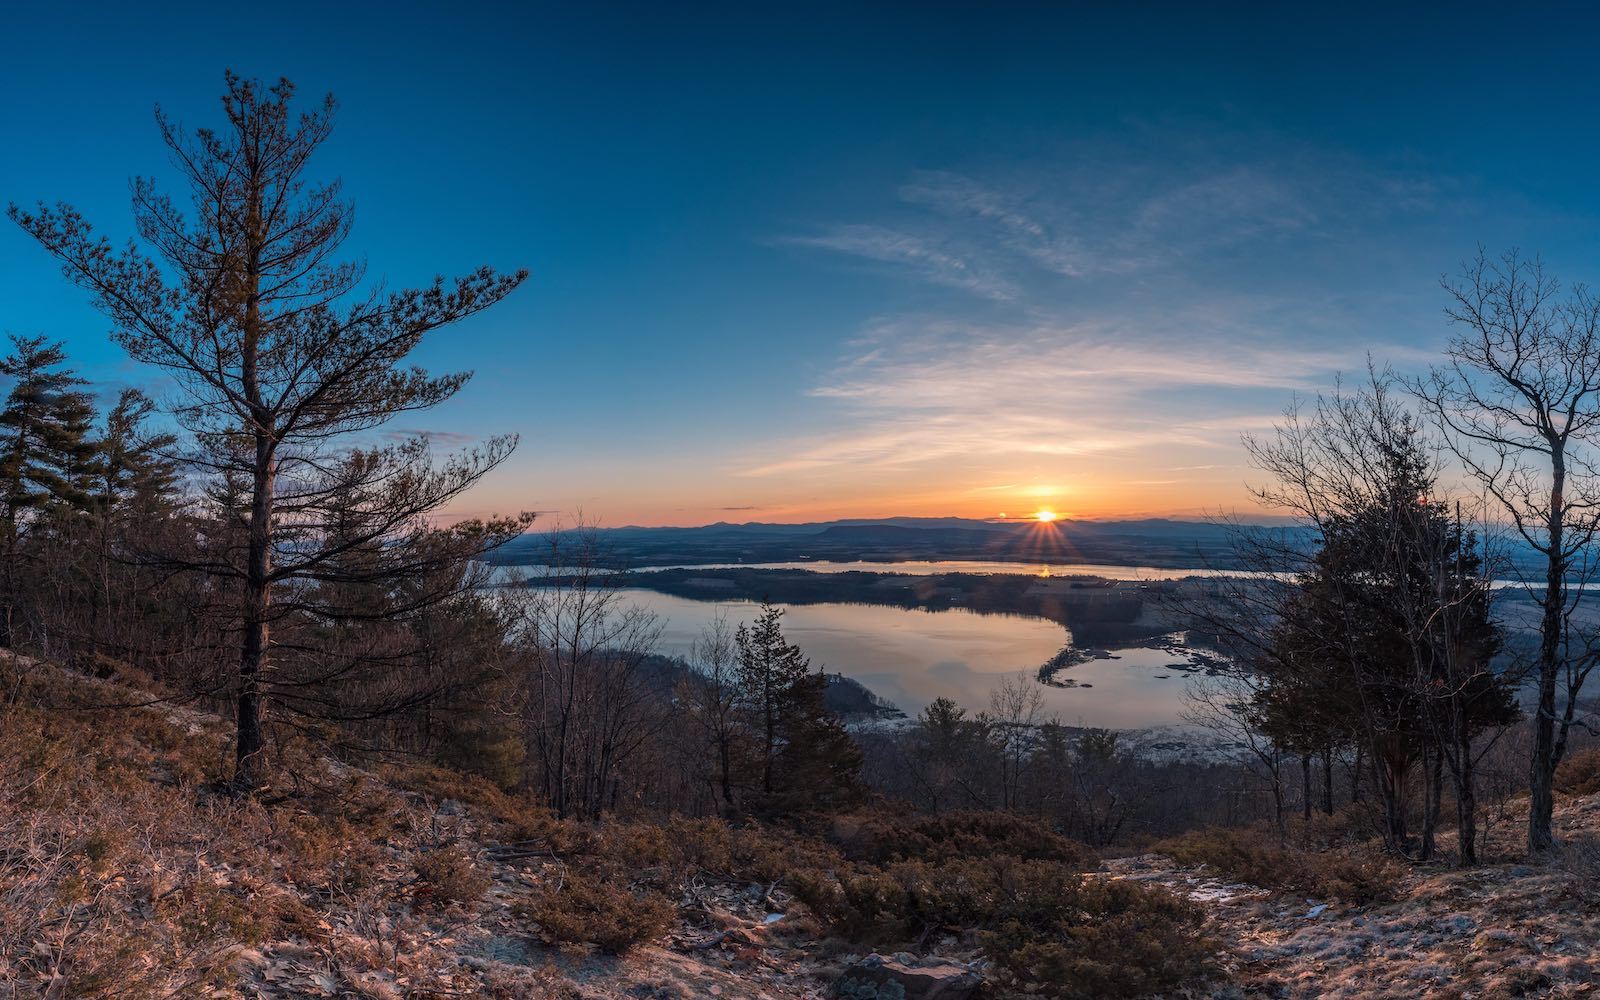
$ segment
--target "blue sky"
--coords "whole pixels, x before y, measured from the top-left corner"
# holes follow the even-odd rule
[[[462,508],[578,511],[607,524],[1018,511],[1042,505],[1085,516],[1184,514],[1246,505],[1240,436],[1372,355],[1406,370],[1424,365],[1446,336],[1437,279],[1482,244],[1539,251],[1563,277],[1596,278],[1596,20],[1579,8],[1271,8],[1266,5],[355,5],[286,3],[263,9],[211,5],[12,7],[0,32],[0,201],[69,200],[112,236],[128,236],[127,178],[170,174],[150,116],[155,103],[190,125],[214,124],[224,67],[338,96],[341,124],[311,172],[342,177],[358,208],[351,249],[394,285],[486,264],[532,270],[530,282],[500,308],[442,334],[421,353],[428,365],[478,372],[459,399],[407,424],[456,440],[518,430],[520,453]],[[151,383],[108,342],[105,324],[17,229],[0,229],[0,330],[63,338],[86,373],[107,386]]]

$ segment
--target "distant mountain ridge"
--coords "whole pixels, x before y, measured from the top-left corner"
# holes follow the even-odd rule
[[[1224,524],[1156,518],[1125,521],[1061,520],[1048,524],[1031,521],[994,521],[953,517],[933,518],[894,517],[878,519],[845,519],[797,524],[720,522],[697,527],[625,527],[596,530],[607,563],[621,569],[644,566],[813,561],[883,561],[984,560],[1051,564],[1100,563],[1177,568],[1231,568],[1230,527]],[[532,532],[505,546],[495,557],[502,564],[539,564],[549,561],[550,532]]]

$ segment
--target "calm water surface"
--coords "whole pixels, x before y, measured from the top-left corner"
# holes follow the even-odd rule
[[[1033,678],[1038,668],[1071,641],[1070,633],[1060,625],[1030,616],[981,614],[965,609],[938,611],[840,603],[785,606],[784,632],[810,656],[813,664],[854,678],[911,715],[939,696],[947,697],[974,711],[987,708],[990,693],[1004,677],[1022,672]],[[1163,649],[1112,650],[1118,658],[1095,660],[1070,667],[1060,675],[1085,686],[1065,689],[1041,685],[1046,711],[1068,724],[1136,729],[1176,723],[1184,706],[1185,675],[1167,668],[1182,658]],[[748,601],[703,602],[642,589],[628,589],[626,599],[658,613],[665,621],[660,651],[672,655],[686,654],[703,627],[722,615],[732,624],[753,620],[759,606]]]

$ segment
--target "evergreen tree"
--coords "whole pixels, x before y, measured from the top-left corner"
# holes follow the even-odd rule
[[[87,505],[96,448],[89,437],[95,413],[90,396],[77,388],[87,383],[66,368],[66,355],[61,343],[48,344],[44,337],[22,338],[12,336],[13,353],[0,360],[0,374],[15,379],[0,415],[0,517],[12,526],[25,519],[29,512],[57,503],[81,510]]]
[[[741,624],[734,635],[738,659],[737,680],[745,703],[753,717],[758,736],[762,793],[769,795],[775,791],[774,772],[784,721],[793,709],[792,698],[810,672],[810,663],[798,646],[787,642],[781,631],[782,611],[765,602],[753,628]]]
[[[838,719],[824,705],[826,674],[811,671],[809,660],[797,645],[788,642],[780,629],[783,611],[765,603],[753,627],[740,626],[734,635],[737,654],[736,677],[741,699],[752,720],[759,763],[761,793],[769,808],[852,799],[859,794],[860,750]]]
[[[268,780],[268,706],[283,695],[303,695],[292,681],[279,685],[271,629],[302,610],[304,587],[353,543],[380,543],[363,572],[374,579],[429,575],[439,563],[422,564],[421,550],[451,561],[478,556],[522,532],[530,517],[470,521],[436,529],[427,516],[456,499],[510,454],[516,438],[506,436],[435,463],[423,435],[386,447],[354,448],[353,443],[398,415],[430,408],[451,398],[468,382],[470,372],[430,375],[410,358],[428,334],[493,306],[522,282],[525,271],[502,276],[487,268],[417,289],[389,291],[367,285],[365,262],[337,259],[354,217],[338,183],[312,184],[307,163],[332,132],[334,107],[331,95],[302,114],[287,79],[268,86],[228,73],[222,105],[226,124],[187,136],[158,111],[159,127],[193,199],[192,216],[145,178],[134,181],[134,210],[141,241],[118,252],[68,205],[8,212],[112,318],[115,338],[133,359],[171,375],[181,396],[172,414],[196,444],[194,469],[227,494],[219,512],[227,521],[224,547],[199,559],[182,549],[171,553],[171,567],[219,578],[236,596],[238,654],[232,684],[237,723],[234,785],[242,792],[255,792]],[[338,503],[358,497],[365,535],[338,541]]]
[[[926,797],[925,806],[936,814],[943,809],[973,803],[957,801],[958,795],[972,801],[974,784],[971,780],[974,770],[987,762],[990,726],[986,717],[968,718],[966,711],[949,698],[937,697],[916,717],[910,735],[912,758],[906,761],[906,770],[917,782]]]
[[[97,443],[100,455],[98,483],[94,492],[96,504],[103,513],[148,517],[170,512],[180,494],[180,477],[177,463],[171,455],[178,439],[171,433],[149,433],[145,424],[154,410],[154,404],[137,389],[126,389],[120,395],[117,403],[107,415],[103,433]]]
[[[1517,707],[1508,681],[1488,667],[1502,643],[1502,632],[1491,616],[1476,537],[1432,497],[1435,482],[1414,426],[1405,423],[1372,444],[1380,470],[1375,491],[1324,521],[1318,551],[1284,604],[1272,655],[1263,667],[1270,681],[1257,698],[1263,726],[1279,747],[1299,756],[1308,771],[1310,756],[1357,732],[1370,756],[1385,809],[1385,837],[1390,848],[1399,852],[1406,843],[1407,784],[1417,760],[1447,754],[1454,768],[1471,769],[1470,737],[1485,727],[1513,720]]]
[[[0,374],[14,380],[0,413],[0,557],[5,563],[0,575],[0,646],[13,645],[20,591],[20,564],[25,560],[24,534],[51,515],[80,513],[87,508],[97,452],[89,436],[94,414],[91,398],[78,388],[86,383],[65,366],[67,358],[61,343],[48,343],[44,337],[24,338],[12,336],[12,352],[0,360]]]

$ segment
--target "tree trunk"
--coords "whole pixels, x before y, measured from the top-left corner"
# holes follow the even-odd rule
[[[1423,827],[1419,852],[1419,860],[1431,860],[1436,852],[1436,832],[1441,805],[1443,776],[1443,755],[1441,749],[1436,748],[1430,753],[1425,751],[1423,767],[1425,790]]]
[[[261,179],[257,164],[246,164],[248,183],[254,183],[248,199],[247,244],[243,278],[245,297],[241,350],[241,383],[250,409],[247,430],[254,439],[253,477],[247,541],[247,564],[244,585],[237,725],[235,785],[240,792],[252,792],[262,787],[265,777],[263,718],[265,714],[265,672],[269,666],[269,623],[272,523],[276,441],[272,437],[262,399],[258,366],[262,324],[260,296],[261,254]]]
[[[1552,448],[1552,481],[1547,529],[1548,539],[1546,586],[1542,610],[1538,708],[1534,723],[1534,745],[1530,760],[1530,790],[1527,841],[1530,852],[1542,852],[1554,846],[1552,827],[1553,799],[1553,780],[1555,765],[1555,692],[1560,663],[1560,654],[1563,625],[1565,560],[1564,555],[1564,453],[1558,445]]]
[[[1458,839],[1458,865],[1463,868],[1477,865],[1475,783],[1471,735],[1463,720],[1458,727],[1457,738],[1456,799]]]
[[[1322,751],[1321,760],[1322,760],[1323,780],[1322,790],[1323,796],[1322,809],[1324,814],[1332,816],[1334,810],[1333,773],[1333,753],[1332,748],[1327,748]]]
[[[257,432],[257,457],[249,533],[237,715],[237,735],[235,785],[240,791],[251,792],[261,788],[265,780],[264,739],[265,690],[264,673],[268,667],[271,556],[270,547],[274,472],[271,441],[265,433]]]
[[[1309,823],[1312,815],[1313,790],[1312,785],[1312,754],[1301,754],[1302,786],[1302,818]]]
[[[773,790],[773,758],[775,749],[776,733],[776,724],[771,696],[769,694],[765,717],[763,771],[762,787],[765,794],[770,796]]]
[[[729,736],[725,733],[718,738],[721,771],[720,780],[720,790],[724,805],[724,813],[731,813],[733,808],[733,797],[731,785],[731,753]]]
[[[14,520],[7,519],[9,523],[4,527],[6,545],[4,554],[0,557],[3,561],[3,576],[0,576],[0,600],[4,600],[0,607],[0,648],[10,650],[13,646],[13,631],[14,599],[16,592],[15,566],[16,554],[16,530]]]
[[[1378,747],[1374,747],[1372,755],[1375,786],[1381,798],[1384,811],[1384,836],[1386,849],[1395,854],[1404,854],[1408,837],[1405,810],[1405,788],[1410,763],[1397,753],[1383,754]]]
[[[1285,818],[1283,782],[1279,758],[1275,749],[1269,761],[1271,778],[1271,791],[1273,799],[1274,822],[1280,842],[1287,842],[1287,830]]]

